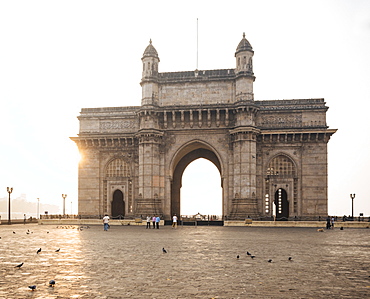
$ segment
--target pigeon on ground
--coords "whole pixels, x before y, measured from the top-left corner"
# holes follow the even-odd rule
[[[253,259],[256,257],[253,255],[249,256]]]
[[[240,256],[238,254],[236,258],[239,259]]]
[[[291,261],[292,261],[292,257],[289,257],[288,260]]]
[[[36,285],[31,285],[33,286],[28,286],[33,292],[36,288]]]
[[[15,230],[14,232],[13,230],[13,234],[16,234]]]
[[[40,247],[37,251],[37,255],[38,254],[41,252],[41,248]]]
[[[269,259],[268,262],[271,263],[272,261],[272,259]]]
[[[251,254],[248,250],[247,252],[247,255],[250,256],[251,256]]]
[[[162,248],[162,252],[165,253],[167,253],[167,250],[164,248]]]
[[[60,249],[59,247],[56,251],[55,249],[55,252],[59,252],[60,250]]]
[[[22,267],[24,263],[23,262],[20,264],[15,266],[15,268],[21,268]]]
[[[54,287],[55,285],[55,280],[50,280],[49,283],[49,287]]]

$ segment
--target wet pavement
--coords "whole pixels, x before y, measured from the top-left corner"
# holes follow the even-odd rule
[[[212,227],[180,227],[176,229],[166,226],[156,229],[147,229],[143,226],[113,226],[105,233],[102,226],[93,226],[79,230],[76,226],[65,228],[59,225],[0,225],[0,298],[173,298],[370,298],[370,229],[337,229],[319,232],[314,228]],[[55,280],[55,287],[49,287],[48,281]],[[29,290],[29,285],[36,285],[36,291]],[[14,267],[23,262],[21,269]],[[247,256],[247,251],[256,257]],[[162,253],[164,247],[169,253]]]

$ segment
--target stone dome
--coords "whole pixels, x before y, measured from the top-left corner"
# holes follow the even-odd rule
[[[143,57],[149,57],[147,56],[156,57],[158,58],[158,54],[156,50],[152,44],[152,40],[150,38],[150,42],[149,44],[146,48],[143,54]]]
[[[239,44],[238,44],[235,55],[240,52],[245,51],[253,51],[252,47],[248,40],[245,37],[245,33],[243,33],[243,37]]]

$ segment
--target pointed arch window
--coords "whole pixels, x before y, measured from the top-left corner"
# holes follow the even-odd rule
[[[296,175],[296,171],[295,166],[292,160],[286,156],[282,155],[280,155],[276,157],[269,163],[269,165],[267,169],[267,175],[292,176],[295,177]]]
[[[106,172],[106,177],[130,177],[131,175],[130,169],[128,163],[127,163],[121,158],[117,158],[113,160],[107,165]]]

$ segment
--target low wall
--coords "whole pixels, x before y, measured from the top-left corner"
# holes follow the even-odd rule
[[[103,225],[102,219],[66,219],[63,218],[59,219],[39,219],[38,222],[39,225],[74,225],[78,226],[89,225]],[[132,225],[137,226],[146,225],[146,221],[141,220],[139,219],[135,219],[119,220],[111,219],[108,224],[112,226],[117,225]],[[164,224],[164,220],[160,220],[160,225],[163,226]]]
[[[326,221],[252,221],[248,219],[245,221],[224,221],[224,226],[240,226],[261,227],[307,227],[326,228]],[[339,227],[348,228],[370,228],[370,222],[346,221],[348,222],[335,222],[335,228],[341,228]]]
[[[232,226],[255,227],[301,227],[326,228],[326,221],[253,221],[248,219],[244,221],[240,221],[234,220],[224,221],[224,226]],[[103,225],[102,219],[39,219],[38,222],[39,225],[74,225],[78,226],[89,225]],[[370,228],[370,222],[346,221],[348,222],[335,222],[335,228]],[[139,219],[115,220],[110,220],[109,224],[113,226],[118,225],[122,225],[145,226],[147,221]],[[160,226],[164,225],[164,220],[160,220]]]

